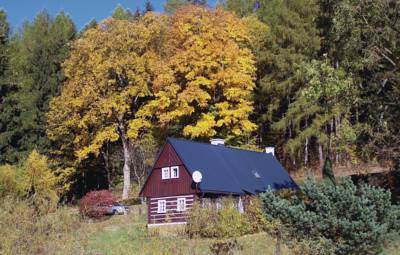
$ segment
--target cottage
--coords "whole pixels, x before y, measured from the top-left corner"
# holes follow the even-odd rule
[[[269,188],[276,190],[283,188],[297,188],[296,184],[272,153],[265,153],[225,147],[222,139],[212,140],[212,144],[208,144],[173,138],[168,138],[153,168],[140,192],[140,196],[146,199],[148,207],[148,226],[154,226],[170,224],[185,224],[188,210],[192,207],[195,200],[206,198],[217,198],[228,195],[238,197],[246,195],[254,195],[265,191]]]

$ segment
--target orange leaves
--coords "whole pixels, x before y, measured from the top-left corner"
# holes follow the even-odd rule
[[[171,23],[167,29],[163,63],[163,67],[158,70],[154,84],[156,93],[154,101],[149,103],[161,124],[176,123],[186,123],[183,127],[183,134],[192,138],[201,137],[209,137],[222,133],[227,136],[241,136],[254,130],[255,125],[249,121],[249,116],[253,110],[251,95],[254,88],[255,70],[254,57],[249,49],[250,39],[246,26],[241,20],[231,13],[219,8],[213,10],[192,6],[187,6],[177,11],[171,19]]]
[[[126,128],[130,138],[136,138],[142,128],[146,128],[144,121],[140,120],[135,121],[137,113],[147,98],[152,95],[152,80],[159,61],[158,49],[161,41],[161,35],[166,17],[150,13],[134,21],[107,19],[94,29],[87,30],[82,37],[73,43],[70,56],[63,65],[67,80],[64,85],[61,95],[52,101],[50,111],[48,115],[49,128],[48,133],[52,140],[60,140],[74,151],[77,161],[83,160],[91,154],[97,156],[105,143],[117,141],[120,137],[118,126],[122,125]]]

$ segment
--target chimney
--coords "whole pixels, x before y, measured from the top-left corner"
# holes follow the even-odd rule
[[[273,154],[271,155],[275,156],[275,148],[273,147],[265,147],[265,152],[268,154]]]
[[[224,146],[225,141],[223,140],[225,139],[219,138],[212,138],[211,140],[210,138],[210,143],[213,145]]]

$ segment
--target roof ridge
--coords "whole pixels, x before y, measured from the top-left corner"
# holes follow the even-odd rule
[[[208,143],[196,141],[191,140],[182,138],[170,137],[168,137],[167,140],[176,140],[180,141],[187,142],[209,146],[214,148],[218,148],[227,149],[236,150],[253,153],[257,153],[265,155],[269,155],[268,153],[256,151],[245,149],[234,147],[227,146],[215,145]]]

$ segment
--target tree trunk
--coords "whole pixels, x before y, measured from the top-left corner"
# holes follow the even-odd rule
[[[274,251],[274,255],[281,255],[281,239],[280,235],[278,235],[276,241],[275,249]]]
[[[123,170],[123,188],[122,199],[124,200],[128,198],[130,190],[130,161],[131,163],[130,156],[131,158],[130,151],[130,146],[126,133],[126,131],[124,126],[121,122],[119,125],[119,129],[121,137],[123,148],[124,163]]]
[[[322,167],[324,163],[323,153],[323,149],[321,144],[318,144],[319,161],[320,167]]]
[[[338,116],[336,117],[335,118],[335,136],[337,137],[339,135],[340,121],[340,117]],[[337,149],[336,151],[336,161],[335,159],[337,166],[339,163],[340,152]]]
[[[308,145],[309,141],[307,136],[305,139],[304,158],[304,163],[306,167],[308,163]],[[305,124],[305,129],[307,129],[308,125],[308,120],[306,117]]]
[[[111,187],[112,180],[111,179],[111,172],[109,164],[109,157],[108,148],[108,144],[107,144],[104,146],[106,147],[101,150],[102,157],[103,155],[104,165],[107,177],[107,181],[108,189],[112,188]]]

